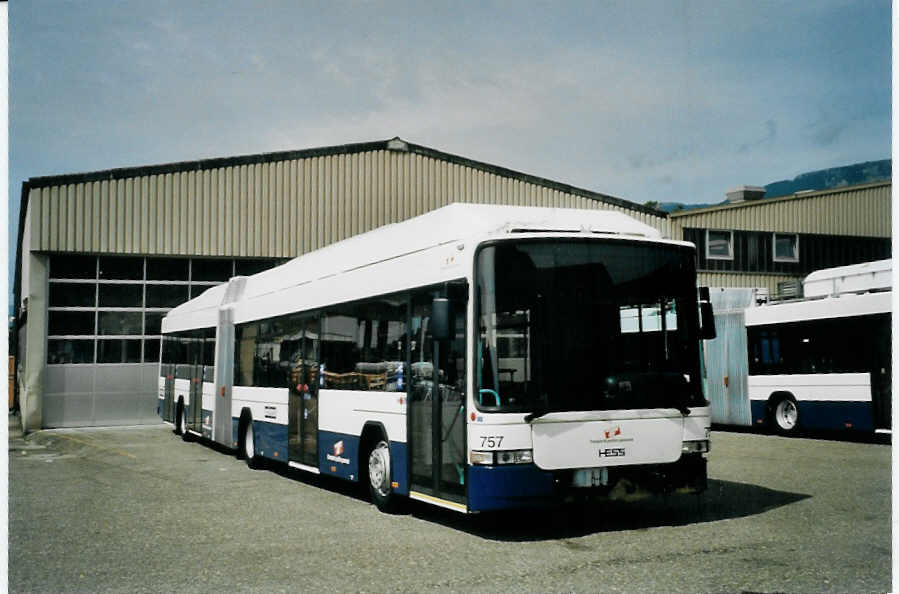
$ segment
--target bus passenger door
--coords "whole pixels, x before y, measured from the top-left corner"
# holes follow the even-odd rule
[[[186,425],[185,429],[201,432],[203,377],[203,352],[204,346],[203,331],[195,331],[188,341],[188,371],[190,378],[189,397],[185,413]]]
[[[160,366],[160,374],[164,381],[164,397],[161,414],[163,420],[170,422],[174,421],[174,381],[175,367],[174,363],[177,359],[177,353],[180,346],[176,338],[169,336],[162,336],[163,343],[162,358]]]
[[[303,316],[289,323],[295,325],[296,334],[281,344],[281,362],[289,368],[288,430],[288,456],[290,461],[317,468],[318,464],[317,436],[318,426],[319,352],[319,320],[317,316]]]
[[[408,434],[411,468],[411,490],[456,503],[465,503],[466,448],[465,439],[465,392],[466,388],[465,357],[465,316],[467,301],[467,287],[463,282],[447,287],[454,319],[455,337],[445,341],[434,341],[430,329],[432,300],[438,294],[434,291],[424,291],[413,295],[410,331],[410,383],[408,401],[409,430]]]

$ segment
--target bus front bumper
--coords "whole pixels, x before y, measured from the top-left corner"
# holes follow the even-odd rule
[[[577,499],[600,499],[633,501],[656,495],[674,493],[700,493],[707,489],[707,460],[700,454],[684,455],[678,461],[668,464],[609,467],[607,485],[592,487],[573,487],[574,470],[545,471],[532,464],[503,466],[470,466],[468,473],[469,511],[484,511],[552,506]]]

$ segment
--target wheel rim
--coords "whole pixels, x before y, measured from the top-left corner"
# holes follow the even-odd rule
[[[798,410],[796,404],[791,400],[783,400],[778,405],[776,411],[776,417],[780,427],[787,430],[792,429],[796,426],[798,419]]]
[[[371,486],[379,495],[384,496],[388,495],[390,491],[389,484],[390,468],[389,453],[385,442],[380,442],[371,453],[369,459],[369,478]]]
[[[254,457],[255,453],[254,437],[252,421],[249,421],[247,425],[245,437],[245,454],[247,459],[250,460]]]

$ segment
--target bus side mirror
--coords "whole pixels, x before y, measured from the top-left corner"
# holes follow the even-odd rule
[[[433,299],[432,303],[430,325],[431,333],[434,339],[440,341],[448,340],[452,337],[451,332],[451,318],[450,303],[449,299],[442,297],[438,297]]]
[[[699,287],[700,322],[701,326],[700,331],[700,337],[705,340],[711,340],[716,338],[716,333],[713,308],[710,300],[710,296],[708,287]]]

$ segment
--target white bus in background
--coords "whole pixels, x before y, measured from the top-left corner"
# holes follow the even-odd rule
[[[813,429],[891,432],[891,260],[877,262],[827,269],[812,273],[804,281],[804,298],[746,308],[745,316],[748,374],[746,381],[753,425],[767,426],[788,435],[799,429]]]
[[[700,336],[713,328],[710,303],[698,302],[693,244],[661,239],[656,230],[622,214],[605,211],[455,204],[336,243],[254,276],[235,278],[172,310],[163,321],[159,412],[185,438],[200,437],[232,448],[253,467],[263,458],[303,470],[364,483],[379,509],[390,510],[407,497],[466,513],[543,505],[584,494],[620,498],[672,491],[700,492],[705,488],[710,419],[700,371]]]

